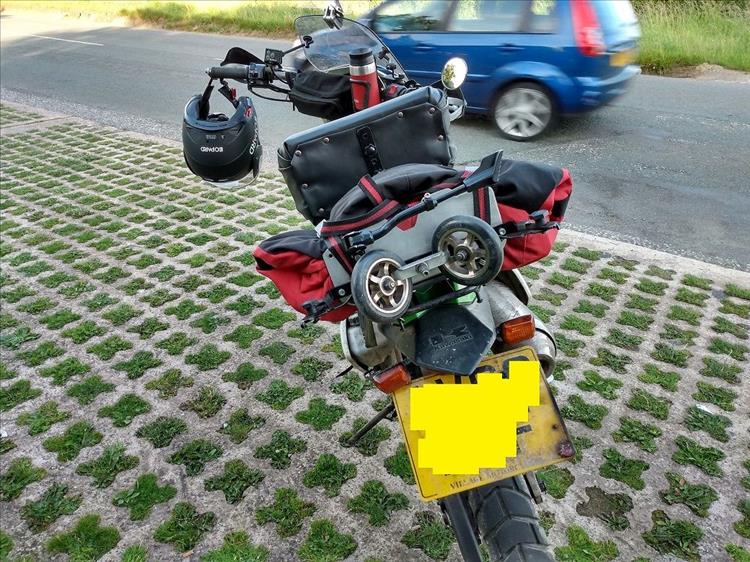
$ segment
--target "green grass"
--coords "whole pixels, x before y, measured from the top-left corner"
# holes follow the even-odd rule
[[[620,418],[620,428],[612,434],[615,442],[629,442],[634,443],[643,450],[650,453],[655,453],[658,449],[654,440],[662,435],[662,431],[657,427],[653,425],[644,423],[632,418],[626,417]]]
[[[160,416],[151,422],[142,426],[136,431],[135,436],[148,440],[156,448],[161,448],[169,446],[174,438],[188,430],[187,424],[179,418],[163,416]]]
[[[139,457],[125,454],[125,445],[119,443],[115,443],[106,447],[100,457],[88,462],[80,464],[76,470],[77,474],[91,477],[95,487],[100,488],[105,488],[110,486],[114,481],[119,473],[135,468],[139,462]]]
[[[190,354],[186,355],[185,362],[188,364],[193,364],[197,366],[199,370],[204,371],[212,370],[216,369],[231,357],[231,352],[220,350],[213,344],[206,344],[195,354]]]
[[[28,426],[28,431],[29,435],[35,435],[46,432],[53,424],[65,421],[70,418],[71,414],[66,411],[60,411],[58,407],[58,403],[54,401],[49,401],[40,405],[38,409],[34,411],[20,415],[17,419],[17,424]]]
[[[283,342],[274,342],[260,349],[259,354],[261,356],[270,358],[275,364],[282,365],[293,355],[295,351],[291,346]]]
[[[254,457],[260,459],[268,459],[272,467],[278,469],[288,468],[291,464],[291,458],[294,454],[301,453],[307,450],[307,445],[304,440],[292,438],[287,431],[276,430],[272,435],[269,443],[260,446],[255,450]]]
[[[691,406],[688,410],[684,423],[692,431],[704,431],[717,440],[725,443],[729,441],[729,436],[726,429],[732,425],[730,420],[727,416],[711,414],[695,406]]]
[[[302,501],[295,490],[288,488],[278,488],[274,493],[274,502],[270,505],[259,507],[256,512],[256,519],[259,524],[275,523],[277,535],[281,538],[287,538],[298,534],[305,518],[311,517],[316,510],[315,504]]]
[[[626,366],[632,362],[632,359],[629,355],[625,354],[620,355],[612,352],[605,348],[598,348],[596,357],[590,359],[589,361],[592,365],[608,367],[616,373],[621,374],[627,373]]]
[[[87,373],[91,370],[91,366],[81,362],[76,357],[70,357],[54,366],[45,368],[40,370],[39,374],[44,377],[51,377],[53,384],[59,386],[66,384],[70,379]]]
[[[242,443],[247,437],[250,432],[265,425],[265,418],[261,416],[251,416],[246,409],[238,409],[231,414],[228,420],[219,431],[224,434],[229,436],[230,440],[236,444]]]
[[[216,415],[223,407],[227,401],[226,397],[217,390],[215,386],[207,386],[202,387],[191,399],[180,405],[181,409],[195,412],[201,418],[210,418]]]
[[[556,499],[563,499],[568,489],[574,483],[575,478],[570,471],[566,468],[554,465],[549,467],[541,469],[536,472],[537,477],[543,482],[549,495]]]
[[[10,462],[6,471],[0,474],[0,500],[5,502],[10,501],[20,496],[20,495],[27,486],[43,479],[47,473],[45,469],[35,467],[29,457],[19,457]]]
[[[672,520],[663,511],[654,511],[652,514],[653,528],[642,535],[647,544],[661,554],[672,554],[691,562],[695,562],[700,560],[697,547],[698,543],[703,536],[703,532],[693,522],[682,520]]]
[[[603,451],[602,455],[605,461],[599,468],[599,472],[602,476],[623,482],[635,490],[641,490],[645,488],[645,483],[641,476],[643,472],[649,469],[649,463],[638,459],[631,459],[626,457],[613,448],[609,448]]]
[[[675,441],[678,450],[673,454],[672,459],[679,464],[685,465],[690,464],[694,465],[705,473],[711,476],[719,477],[723,475],[723,471],[718,463],[727,457],[720,449],[712,447],[706,447],[699,445],[696,441],[680,435]]]
[[[647,412],[655,418],[659,420],[667,420],[671,403],[668,399],[658,397],[642,389],[634,389],[630,399],[627,403],[627,406],[634,410]]]
[[[115,385],[111,383],[105,383],[99,375],[93,375],[88,377],[79,383],[74,384],[68,387],[66,394],[77,399],[80,405],[87,405],[92,403],[100,394],[114,391]]]
[[[319,380],[327,370],[331,368],[333,364],[327,361],[321,360],[315,357],[307,357],[290,369],[293,373],[300,376],[305,380],[309,382],[315,382]]]
[[[663,73],[679,67],[698,65],[705,62],[739,70],[750,71],[750,34],[748,30],[749,7],[742,9],[728,2],[661,2],[641,1],[636,4],[643,35],[640,44],[639,62],[647,72]]]
[[[738,396],[734,391],[722,388],[703,382],[697,382],[698,391],[693,394],[693,398],[701,402],[711,403],[721,408],[726,411],[730,412],[735,410],[734,401]]]
[[[230,333],[224,336],[223,340],[226,341],[233,342],[241,349],[249,349],[254,341],[262,337],[263,335],[263,331],[251,325],[239,325]]]
[[[225,373],[222,377],[223,381],[234,382],[240,390],[244,390],[250,387],[253,383],[263,379],[268,375],[268,371],[256,367],[250,363],[243,363],[234,372]]]
[[[117,363],[114,366],[114,370],[123,371],[129,379],[137,379],[143,376],[148,370],[161,366],[162,362],[154,356],[153,352],[147,351],[139,351],[134,354],[130,360]]]
[[[340,492],[341,488],[345,482],[355,477],[357,473],[356,466],[352,463],[343,463],[334,455],[326,453],[320,456],[316,462],[313,468],[304,475],[303,484],[309,488],[322,487],[328,497],[336,497]]]
[[[61,533],[52,538],[47,544],[48,549],[54,553],[63,553],[68,554],[70,560],[98,560],[115,547],[120,542],[120,532],[114,527],[105,527],[100,525],[100,514],[89,514],[80,518],[75,527],[68,532]]]
[[[575,394],[569,397],[567,404],[560,409],[561,414],[566,418],[577,421],[592,429],[600,429],[602,421],[609,411],[606,406],[594,404],[590,404],[579,395]]]
[[[334,424],[346,413],[346,408],[339,406],[327,404],[324,398],[316,397],[310,400],[307,410],[302,410],[295,415],[295,419],[300,422],[309,425],[317,431],[326,430],[331,429]]]
[[[590,499],[586,502],[577,504],[576,509],[577,514],[589,517],[596,517],[606,523],[608,527],[614,531],[622,531],[630,527],[630,523],[625,514],[631,511],[634,505],[632,499],[627,494],[617,493],[608,493],[597,487],[587,487],[585,491]]]
[[[282,411],[286,409],[294,400],[298,399],[304,395],[304,389],[300,386],[290,387],[283,379],[273,379],[265,391],[256,394],[256,398],[260,401],[265,403],[275,410]]]
[[[266,562],[269,552],[267,548],[262,546],[256,546],[250,542],[248,534],[243,531],[235,531],[226,534],[224,538],[222,546],[218,549],[210,551],[200,557],[201,562]]]
[[[25,402],[33,399],[41,395],[42,391],[38,388],[32,387],[30,381],[26,380],[20,380],[6,387],[0,388],[0,412],[5,412]]]
[[[740,380],[739,376],[743,370],[740,367],[719,361],[710,357],[704,357],[703,359],[704,367],[700,370],[700,374],[707,377],[718,378],[732,384],[738,384]]]
[[[357,543],[351,535],[339,532],[331,521],[325,519],[312,522],[310,530],[305,540],[297,551],[302,562],[331,562],[342,561],[350,556],[357,549]]]
[[[638,375],[638,379],[643,382],[652,384],[656,384],[669,391],[673,392],[677,390],[678,384],[682,377],[677,373],[673,371],[665,371],[653,364],[645,364],[642,373]]]
[[[21,516],[33,532],[38,533],[45,530],[60,517],[64,515],[69,515],[75,512],[81,504],[82,500],[82,495],[68,495],[68,486],[60,483],[55,483],[50,486],[38,500],[29,502],[24,505],[21,510]]]
[[[204,469],[206,464],[211,461],[219,458],[223,453],[221,446],[205,439],[197,439],[187,443],[180,449],[168,457],[168,462],[175,464],[180,464],[184,465],[186,474],[190,476],[194,476],[201,473]]]
[[[355,446],[360,453],[365,456],[374,456],[377,452],[380,443],[386,440],[391,436],[391,430],[378,424],[360,439]],[[365,426],[368,421],[364,418],[359,417],[354,420],[351,431],[344,432],[339,439],[340,445],[348,446],[348,441],[354,434]]]
[[[444,560],[446,559],[455,540],[452,530],[443,523],[438,516],[430,512],[423,511],[416,514],[414,520],[415,525],[408,531],[404,535],[401,542],[410,548],[420,549],[429,557],[434,560]]]
[[[583,379],[575,384],[582,390],[596,392],[604,398],[609,400],[613,400],[618,397],[617,389],[621,388],[623,384],[619,379],[603,377],[595,371],[587,370],[583,372]]]
[[[68,427],[63,434],[46,439],[42,444],[46,450],[57,453],[57,458],[59,462],[63,462],[75,459],[84,448],[91,447],[101,442],[103,435],[95,429],[91,423],[86,421],[80,421]]]
[[[215,527],[216,515],[212,512],[199,513],[192,504],[185,502],[179,502],[174,507],[171,517],[157,528],[154,534],[154,539],[159,542],[172,544],[177,553],[189,551],[199,542],[204,534],[211,531]]]
[[[660,491],[659,495],[664,502],[671,505],[678,503],[686,505],[692,512],[701,517],[707,517],[708,513],[708,509],[714,501],[718,500],[718,494],[714,489],[705,484],[691,484],[685,478],[678,474],[673,472],[666,472],[665,476],[669,485],[668,489]]]
[[[383,483],[376,480],[368,480],[363,485],[360,494],[347,502],[347,508],[350,512],[363,514],[367,515],[369,524],[375,526],[382,526],[387,524],[391,519],[391,514],[395,511],[406,509],[409,504],[407,497],[401,493],[392,493],[388,492]]]
[[[568,541],[568,545],[555,548],[555,556],[558,562],[608,562],[614,560],[620,554],[617,548],[613,541],[603,541],[599,542],[592,540],[583,528],[577,525],[571,525],[566,531]]]
[[[364,397],[366,392],[372,385],[361,376],[354,372],[349,372],[330,385],[332,393],[345,395],[350,401],[357,402],[361,401]]]
[[[166,400],[175,396],[181,388],[187,388],[192,387],[194,382],[193,377],[184,376],[179,369],[169,369],[162,374],[159,378],[147,382],[144,386],[147,390],[157,391],[159,399]]]
[[[393,455],[386,458],[384,462],[384,466],[389,474],[400,477],[406,484],[412,485],[416,482],[409,458],[403,443],[399,443],[396,451]]]
[[[246,489],[252,486],[258,486],[266,476],[259,470],[255,469],[251,469],[241,460],[235,459],[225,463],[223,474],[206,479],[204,488],[208,491],[222,491],[228,504],[235,504],[242,500]]]
[[[130,393],[121,397],[118,401],[111,405],[101,408],[98,412],[98,417],[107,417],[112,420],[112,424],[116,427],[124,427],[130,425],[135,417],[147,413],[151,411],[151,405],[139,396],[135,394]]]
[[[159,487],[156,474],[145,474],[138,477],[132,488],[124,490],[116,494],[113,498],[112,504],[118,507],[123,507],[129,509],[129,516],[132,521],[140,521],[146,519],[155,505],[167,502],[175,496],[177,491],[174,487],[167,485]]]

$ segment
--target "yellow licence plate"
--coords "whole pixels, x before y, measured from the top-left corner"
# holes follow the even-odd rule
[[[620,67],[628,65],[634,63],[636,59],[636,54],[635,50],[628,50],[619,52],[610,55],[610,65],[614,67]]]
[[[422,500],[430,501],[548,466],[565,460],[572,455],[572,447],[570,437],[544,376],[540,374],[540,406],[530,408],[528,422],[518,424],[517,433],[518,455],[508,459],[505,468],[481,469],[478,475],[451,475],[433,474],[431,469],[418,468],[416,460],[419,439],[424,436],[424,431],[410,431],[410,398],[409,389],[427,384],[434,384],[441,380],[443,384],[472,384],[471,378],[451,375],[437,375],[417,380],[410,386],[399,389],[393,395],[407,450]],[[537,361],[537,357],[532,347],[523,347],[507,352],[489,357],[481,363],[492,367],[495,372],[501,372],[508,361],[518,360]],[[471,427],[466,427],[465,432],[473,431]]]

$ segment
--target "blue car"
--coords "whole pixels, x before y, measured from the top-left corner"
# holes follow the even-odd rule
[[[468,62],[469,74],[463,88],[469,112],[487,114],[504,137],[518,141],[534,140],[550,129],[559,115],[580,113],[600,107],[625,92],[630,82],[641,70],[635,63],[640,31],[635,13],[629,0],[388,0],[359,20],[377,33],[394,53],[410,77],[420,83],[429,84],[439,79],[442,66],[450,57],[459,56]]]

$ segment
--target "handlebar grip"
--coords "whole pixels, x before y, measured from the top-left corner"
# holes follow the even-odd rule
[[[247,81],[249,76],[249,68],[247,65],[237,64],[227,64],[227,65],[216,67],[211,67],[206,70],[207,74],[213,79],[231,79],[241,81]]]

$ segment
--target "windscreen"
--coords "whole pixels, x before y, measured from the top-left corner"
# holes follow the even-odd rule
[[[322,16],[312,15],[297,18],[295,22],[295,29],[301,40],[308,35],[313,41],[305,50],[305,54],[309,62],[319,71],[330,72],[348,68],[349,64],[349,53],[355,49],[366,48],[372,51],[377,65],[382,68],[391,63],[396,64],[396,72],[403,74],[403,70],[393,54],[389,52],[383,59],[379,56],[385,47],[379,38],[368,28],[352,20],[343,19],[340,29],[330,29]]]

